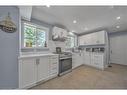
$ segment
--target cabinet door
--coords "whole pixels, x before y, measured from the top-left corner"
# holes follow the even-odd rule
[[[103,69],[104,67],[104,56],[105,55],[101,54],[94,53],[93,56],[93,66],[97,67],[98,68]]]
[[[83,37],[85,36],[80,36],[79,39],[79,45],[84,45],[84,38]]]
[[[19,67],[19,88],[26,88],[30,86],[31,86],[36,83],[37,70],[36,69],[35,59],[33,58],[27,58],[29,59],[24,59],[20,60]]]
[[[92,45],[92,42],[91,37],[92,39],[91,34],[87,34],[89,35],[86,35],[86,40],[85,38],[86,42],[86,45]]]
[[[72,55],[72,68],[75,68],[83,64],[83,54],[77,53],[76,53]]]
[[[84,64],[89,65],[91,65],[91,56],[90,52],[85,52],[84,56],[85,55],[84,57],[86,58],[84,58],[85,60]]]
[[[76,53],[72,55],[72,68],[75,68],[79,66],[80,64],[79,58],[77,53]]]
[[[49,57],[39,57],[41,58],[37,58],[36,60],[38,72],[37,79],[38,82],[44,80],[46,80],[49,76]]]
[[[98,37],[96,33],[92,33],[90,34],[91,36],[91,45],[96,45],[97,43],[97,41]]]
[[[96,43],[99,44],[105,44],[105,31],[99,31],[101,32],[97,32],[97,38]]]

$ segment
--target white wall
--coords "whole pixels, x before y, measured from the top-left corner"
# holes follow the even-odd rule
[[[127,33],[125,32],[117,32],[119,33],[114,33],[109,35],[110,41],[110,59],[111,63],[122,64],[123,65],[127,65],[127,43],[126,45],[127,41]]]

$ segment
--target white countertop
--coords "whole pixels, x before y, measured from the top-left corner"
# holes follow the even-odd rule
[[[19,59],[24,58],[37,57],[50,56],[54,56],[59,54],[47,53],[45,54],[33,54],[21,55],[18,57]]]

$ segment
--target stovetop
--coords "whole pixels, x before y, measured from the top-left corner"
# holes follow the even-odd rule
[[[62,52],[58,53],[54,52],[55,54],[59,54],[60,59],[61,58],[66,57],[71,57],[72,55],[72,53],[70,52]]]

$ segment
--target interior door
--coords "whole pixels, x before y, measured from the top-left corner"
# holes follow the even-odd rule
[[[116,35],[110,37],[110,61],[111,63],[115,63],[120,64],[127,65],[127,50],[126,52],[127,48],[127,45],[125,44],[126,42],[127,36],[123,35],[117,35],[115,36]]]

